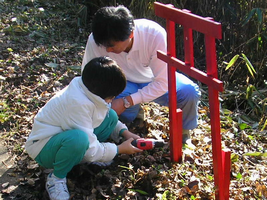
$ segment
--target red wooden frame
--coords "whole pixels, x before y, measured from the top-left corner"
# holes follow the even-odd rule
[[[177,105],[175,73],[178,70],[200,81],[208,86],[209,101],[212,144],[212,148],[214,171],[215,193],[216,199],[223,200],[229,199],[230,171],[231,164],[230,151],[225,151],[221,149],[220,121],[219,104],[219,92],[223,92],[223,82],[217,79],[217,71],[216,48],[215,39],[221,39],[222,33],[221,24],[215,21],[211,18],[206,18],[193,14],[189,11],[175,8],[170,4],[163,4],[155,1],[154,6],[156,15],[166,19],[167,41],[167,53],[160,51],[157,53],[158,58],[164,61],[168,64],[169,103],[170,133],[170,148],[172,161],[179,162],[182,156],[182,111],[177,109]],[[206,73],[194,67],[193,36],[193,30],[204,34],[206,55]],[[175,28],[175,24],[179,24],[183,26],[184,42],[184,51],[185,58],[184,62],[176,58]]]

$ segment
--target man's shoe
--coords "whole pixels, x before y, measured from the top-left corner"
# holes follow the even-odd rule
[[[143,106],[140,106],[138,114],[136,118],[141,119],[143,122],[145,117],[144,111],[142,107]]]
[[[190,132],[189,130],[183,129],[183,139],[182,140],[183,144],[186,144],[188,140],[190,140],[191,139]]]
[[[53,173],[50,173],[47,178],[46,187],[46,189],[48,193],[51,200],[69,200],[70,197],[66,183],[66,178],[61,179],[56,177]]]
[[[190,130],[187,130],[183,129],[183,141],[182,139],[183,145],[184,145],[189,148],[191,149],[195,149],[197,147],[192,143],[191,139]]]

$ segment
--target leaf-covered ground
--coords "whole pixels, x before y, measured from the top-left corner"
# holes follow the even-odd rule
[[[24,143],[31,130],[33,119],[38,110],[59,90],[68,84],[72,78],[79,75],[80,67],[88,33],[79,26],[78,14],[82,7],[78,4],[66,3],[68,1],[30,1],[26,0],[18,1],[9,1],[1,0],[0,5],[0,92],[0,117],[1,137],[12,154],[15,161],[15,165],[10,176],[17,177],[17,182],[2,184],[1,191],[5,199],[49,199],[44,186],[46,174],[50,171],[40,168],[27,154],[24,149]],[[203,97],[199,110],[199,126],[192,132],[192,142],[196,148],[184,147],[183,152],[184,156],[181,163],[171,163],[168,144],[162,148],[150,150],[134,156],[124,155],[119,155],[110,166],[104,167],[93,165],[78,165],[68,174],[68,185],[72,199],[161,199],[214,199],[214,186],[211,143],[209,119],[209,112]],[[230,149],[232,153],[232,158],[230,190],[230,199],[267,199],[267,162],[266,158],[267,140],[266,131],[260,131],[250,128],[242,128],[237,114],[223,109],[221,115],[222,148]],[[145,120],[132,123],[129,128],[143,137],[161,139],[169,142],[168,108],[151,103],[142,105],[144,110]],[[206,89],[202,88],[204,94]]]

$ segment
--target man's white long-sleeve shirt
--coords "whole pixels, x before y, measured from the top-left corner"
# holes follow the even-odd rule
[[[126,76],[127,80],[136,83],[149,83],[148,85],[138,91],[138,92],[131,95],[134,105],[141,103],[150,102],[166,93],[168,89],[167,64],[159,59],[157,57],[157,51],[160,50],[166,52],[167,50],[166,33],[165,29],[155,22],[145,19],[138,19],[134,21],[135,25],[132,49],[128,53],[124,52],[117,54],[111,52],[107,52],[105,47],[101,46],[97,46],[95,42],[92,34],[90,34],[87,43],[83,59],[82,68],[83,71],[84,66],[92,59],[96,57],[103,56],[108,56],[116,61],[122,69]]]

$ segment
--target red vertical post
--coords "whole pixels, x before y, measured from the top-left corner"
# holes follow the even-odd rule
[[[169,112],[170,142],[170,149],[171,157],[172,161],[177,162],[179,161],[182,156],[182,128],[179,129],[179,126],[183,126],[178,121],[181,117],[182,113],[181,111],[177,112],[177,106],[176,85],[176,68],[172,66],[168,63],[168,78],[169,100]],[[166,19],[167,39],[167,52],[168,56],[171,56],[175,57],[176,55],[175,28],[175,23],[171,21],[167,20]]]
[[[215,193],[216,199],[223,200],[223,193],[224,177],[222,165],[221,141],[220,128],[220,118],[218,113],[219,113],[218,91],[210,87],[208,89],[209,95],[210,115],[211,131],[212,145],[212,149],[214,170],[214,180],[216,189]]]
[[[194,59],[193,42],[193,38],[192,29],[187,27],[182,28],[184,29],[184,44],[185,60],[185,64],[190,66],[194,66]]]
[[[214,178],[216,190],[215,193],[216,199],[224,200],[224,197],[223,193],[224,177],[222,163],[221,141],[220,128],[219,98],[218,91],[211,87],[208,87],[209,94],[210,116],[211,129],[212,145],[213,160],[214,170]],[[215,38],[210,36],[205,35],[206,58],[207,74],[212,77],[216,77],[217,79],[217,66],[216,55],[215,42]]]
[[[186,65],[193,66],[194,66],[194,59],[193,42],[193,32],[191,28],[186,26],[183,26],[184,40],[184,48],[185,58],[184,60]],[[183,12],[187,13],[191,13],[191,11],[184,9],[183,8]]]
[[[224,173],[223,171],[224,177],[224,186],[223,184],[224,190],[224,199],[227,200],[229,199],[229,193],[230,181],[231,165],[231,153],[228,149],[227,151],[222,151],[222,158]]]

